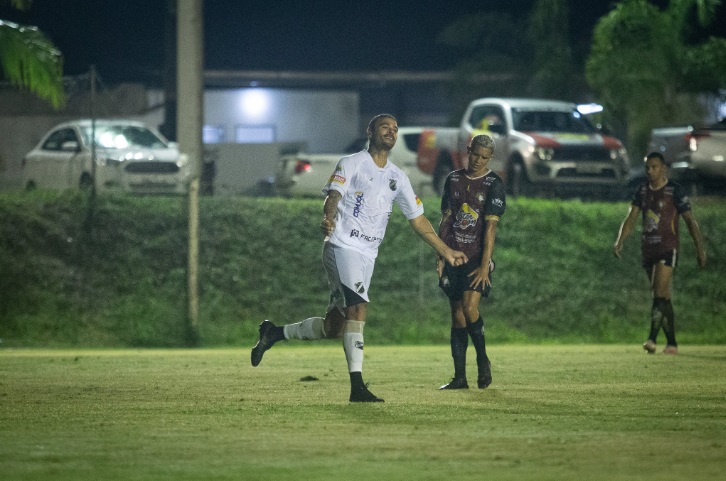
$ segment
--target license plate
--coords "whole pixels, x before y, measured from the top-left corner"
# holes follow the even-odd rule
[[[601,166],[588,164],[584,164],[582,165],[577,165],[576,168],[577,173],[582,174],[600,174],[602,170]]]

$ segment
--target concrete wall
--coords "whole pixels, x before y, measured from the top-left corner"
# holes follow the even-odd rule
[[[205,125],[223,126],[226,142],[235,142],[235,131],[238,126],[267,126],[273,128],[276,142],[305,142],[311,152],[317,153],[332,152],[342,152],[356,138],[365,134],[359,127],[359,95],[352,91],[316,91],[273,89],[226,89],[224,90],[206,90],[205,95]]]
[[[290,144],[282,143],[248,144],[221,143],[205,145],[204,149],[205,163],[212,172],[211,182],[213,195],[264,195],[270,192],[265,188],[271,185],[267,182],[274,176],[277,166],[281,151],[290,148]]]

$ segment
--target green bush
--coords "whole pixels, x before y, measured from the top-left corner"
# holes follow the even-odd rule
[[[3,346],[185,346],[193,332],[202,346],[251,345],[256,337],[256,326],[265,317],[281,324],[325,313],[329,293],[320,258],[322,242],[318,229],[322,204],[320,200],[291,200],[274,198],[204,197],[200,200],[199,328],[190,331],[186,317],[187,211],[186,198],[160,197],[100,196],[90,217],[88,199],[83,193],[32,192],[0,194],[0,338]],[[637,233],[627,242],[622,261],[614,259],[611,247],[618,227],[627,212],[627,203],[585,203],[575,200],[511,199],[498,229],[492,294],[481,306],[490,342],[639,342],[647,333],[650,302],[647,279],[639,265],[639,241]],[[416,236],[401,213],[395,210],[374,272],[366,337],[372,343],[444,343],[449,337],[449,304],[437,286],[433,251]],[[725,200],[703,198],[694,200],[694,211],[706,238],[710,262],[706,270],[697,269],[691,238],[683,224],[680,263],[674,278],[674,300],[681,342],[726,343],[724,267]],[[426,214],[435,226],[439,218],[437,200],[425,198]]]

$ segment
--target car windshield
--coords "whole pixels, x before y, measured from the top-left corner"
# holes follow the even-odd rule
[[[512,113],[514,129],[519,131],[546,132],[588,133],[595,133],[596,129],[585,119],[583,115],[576,111],[542,111],[526,109],[513,109]]]
[[[145,127],[128,125],[105,125],[101,126],[96,126],[95,135],[96,143],[99,147],[111,149],[142,148],[165,148],[168,146],[161,138]],[[84,141],[87,145],[91,143],[91,127],[87,127],[83,129],[84,137]]]

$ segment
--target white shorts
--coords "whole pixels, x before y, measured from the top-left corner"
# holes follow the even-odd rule
[[[329,308],[336,307],[342,312],[344,308],[365,302],[369,302],[368,292],[374,267],[374,261],[351,249],[339,247],[326,241],[323,247],[323,262],[328,278],[329,288],[331,292]]]

